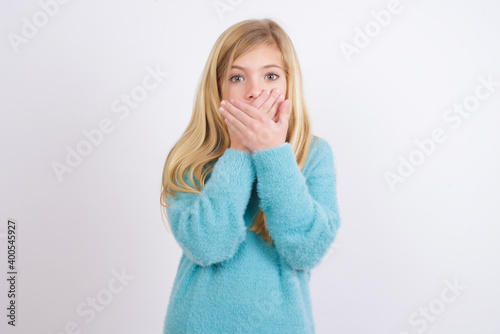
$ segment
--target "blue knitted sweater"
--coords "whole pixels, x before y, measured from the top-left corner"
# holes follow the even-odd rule
[[[229,148],[219,157],[199,194],[180,192],[167,198],[171,204],[167,212],[174,236],[183,251],[173,285],[164,322],[164,333],[173,334],[232,334],[239,333],[306,334],[315,333],[309,287],[311,270],[319,264],[328,251],[334,240],[340,224],[336,193],[336,175],[332,149],[324,139],[314,136],[305,166],[301,171],[290,143],[286,142],[280,145],[251,153]],[[275,243],[271,248],[256,232],[246,230],[252,226],[259,207],[263,210],[266,216],[266,226]],[[185,181],[192,186],[187,173]]]

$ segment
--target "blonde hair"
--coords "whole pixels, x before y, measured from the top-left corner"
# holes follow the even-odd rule
[[[220,105],[222,94],[221,90],[222,82],[228,74],[234,60],[243,55],[255,47],[262,45],[276,45],[281,52],[287,80],[287,87],[286,98],[290,100],[290,107],[289,126],[286,137],[286,142],[290,143],[296,157],[297,164],[301,170],[305,163],[313,137],[310,127],[310,123],[303,93],[301,72],[296,52],[288,35],[277,23],[270,19],[253,19],[239,22],[230,27],[221,34],[215,43],[210,53],[199,82],[190,121],[186,129],[168,154],[163,170],[160,203],[165,209],[169,206],[167,194],[174,195],[176,191],[194,193],[199,193],[204,186],[205,179],[212,170],[214,164],[230,145],[230,137],[223,117],[218,111]],[[259,207],[253,226],[247,229],[260,235],[272,247],[273,241],[266,226],[265,214]],[[187,184],[184,177],[188,170],[190,180],[194,188]],[[193,176],[199,181],[201,187],[196,186]]]

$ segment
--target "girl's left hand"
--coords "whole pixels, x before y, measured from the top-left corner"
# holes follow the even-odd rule
[[[225,100],[221,102],[222,107],[220,111],[225,118],[228,126],[235,134],[243,145],[252,151],[265,149],[274,147],[279,145],[285,143],[288,129],[289,111],[290,100],[285,100],[280,103],[275,120],[277,116],[277,122],[275,122],[265,113],[256,108],[251,105],[239,100],[232,100],[230,102]]]

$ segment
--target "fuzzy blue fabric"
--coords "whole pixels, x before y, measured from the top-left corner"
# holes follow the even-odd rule
[[[315,333],[309,289],[311,270],[319,264],[330,248],[341,224],[337,204],[334,158],[331,147],[324,139],[314,136],[305,166],[301,172],[291,145],[287,142],[271,148],[255,151],[251,153],[229,148],[218,158],[200,194],[179,192],[176,196],[167,198],[171,204],[167,211],[173,234],[183,252],[172,289],[164,322],[164,333],[173,334],[232,334],[236,333],[309,334]],[[271,248],[256,232],[246,230],[252,226],[259,207],[266,213],[266,225],[275,243]],[[187,173],[185,180],[192,185]]]

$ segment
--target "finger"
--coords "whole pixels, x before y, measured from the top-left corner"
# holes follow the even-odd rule
[[[284,96],[282,93],[274,103],[270,109],[267,113],[268,114],[270,118],[274,120],[280,106],[284,100]]]
[[[279,108],[278,115],[279,119],[279,123],[287,123],[289,119],[290,111],[290,107],[289,109],[290,104],[290,100],[286,100],[282,102]]]
[[[253,101],[250,104],[256,108],[259,109],[262,105],[268,98],[270,94],[270,91],[268,90],[263,90],[259,96]]]
[[[237,123],[241,123],[246,126],[252,118],[233,104],[235,100],[231,99],[232,103],[226,100],[221,101],[222,108],[221,112],[223,112],[223,115],[231,121],[232,121],[235,126],[237,126]],[[226,115],[226,114],[231,116],[231,118],[227,116]],[[237,120],[238,122],[235,121]]]
[[[280,94],[279,89],[274,89],[276,90],[273,90],[269,97],[262,105],[259,109],[261,111],[265,113],[269,113],[268,112],[271,108],[275,102],[278,98]],[[271,118],[273,117],[271,116],[270,116]]]
[[[228,128],[228,131],[231,138],[231,135],[236,136],[241,143],[242,141],[242,134],[239,129],[237,129],[226,117],[225,120],[224,120]]]
[[[233,129],[234,128],[240,131],[244,125],[230,112],[227,110],[229,105],[229,103],[225,103],[224,106],[226,107],[220,107],[219,110],[224,117],[225,117],[225,121],[228,126],[231,125]],[[240,110],[239,113],[243,113]]]
[[[239,100],[235,99],[231,99],[231,102],[228,102],[226,108],[237,118],[246,126],[249,126],[253,120],[259,119],[263,114],[256,108],[251,105]]]

